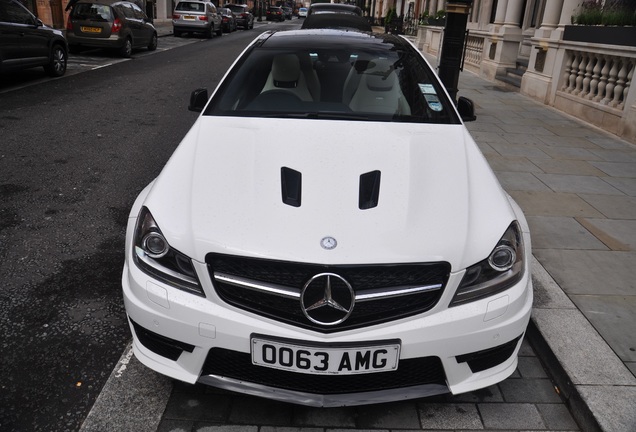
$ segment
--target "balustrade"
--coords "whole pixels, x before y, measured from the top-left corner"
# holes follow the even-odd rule
[[[581,51],[568,50],[566,59],[565,70],[560,88],[562,92],[597,103],[622,110],[633,79],[636,62],[635,58],[615,56]]]

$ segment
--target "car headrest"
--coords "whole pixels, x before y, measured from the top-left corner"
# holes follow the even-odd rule
[[[293,54],[287,54],[283,55],[279,55],[274,58],[272,66],[272,76],[275,86],[285,88],[296,87],[301,71],[300,62],[297,56]]]
[[[397,77],[392,63],[386,59],[377,59],[369,62],[365,74],[367,87],[371,90],[376,91],[388,91],[392,89],[395,83]]]

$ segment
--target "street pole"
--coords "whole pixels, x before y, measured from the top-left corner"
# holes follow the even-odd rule
[[[473,0],[455,0],[447,4],[446,13],[446,21],[438,70],[440,78],[452,100],[456,103],[457,99],[458,84],[464,49],[468,16]]]

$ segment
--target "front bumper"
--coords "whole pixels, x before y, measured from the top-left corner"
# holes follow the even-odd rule
[[[200,382],[222,388],[284,401],[315,406],[337,406],[367,404],[428,396],[448,392],[458,394],[490,386],[507,378],[516,368],[518,350],[530,317],[532,302],[532,286],[529,270],[517,284],[504,292],[491,297],[459,306],[447,308],[464,271],[451,275],[443,295],[435,307],[423,314],[379,325],[334,333],[324,334],[275,321],[227,305],[216,295],[205,264],[194,263],[207,297],[197,297],[152,279],[128,261],[125,266],[122,281],[125,306],[130,319],[134,342],[134,353],[143,364],[165,375],[190,383]],[[320,378],[288,371],[284,372],[252,365],[250,353],[251,337],[254,333],[316,344],[328,344],[352,342],[372,344],[377,341],[395,339],[400,341],[400,366],[406,367],[410,361],[433,358],[440,365],[441,373],[414,385],[410,377],[402,378],[411,383],[375,387],[366,383],[377,381],[381,374],[368,374],[363,377],[364,391],[356,391],[356,385],[345,386],[339,383],[339,375]],[[344,390],[327,394],[320,391],[323,380],[328,381],[323,387]],[[177,345],[171,356],[161,350],[167,345]],[[230,364],[236,367],[230,372],[217,364]],[[278,384],[284,380],[295,382],[284,386]],[[215,357],[218,352],[231,357]],[[318,378],[317,384],[306,384]]]

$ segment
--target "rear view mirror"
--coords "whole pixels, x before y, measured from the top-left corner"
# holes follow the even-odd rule
[[[195,112],[201,112],[205,106],[209,98],[208,96],[208,92],[206,88],[201,88],[194,90],[191,94],[190,99],[190,103],[188,109]]]
[[[475,121],[476,119],[474,104],[472,100],[465,97],[459,97],[458,99],[457,108],[459,113],[461,117],[464,122]]]

